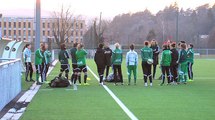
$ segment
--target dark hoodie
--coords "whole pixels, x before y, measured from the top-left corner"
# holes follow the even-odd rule
[[[107,47],[103,50],[105,50],[105,65],[110,66],[111,66],[111,63],[112,51],[109,47]]]
[[[99,68],[105,68],[105,51],[101,48],[97,48],[95,55],[94,60],[98,67]]]

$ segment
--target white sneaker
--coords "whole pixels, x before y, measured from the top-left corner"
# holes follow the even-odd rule
[[[145,83],[145,87],[149,86],[147,85],[149,84]]]
[[[73,90],[77,91],[75,90],[77,90],[77,85],[75,84],[73,84]]]
[[[152,86],[152,83],[150,83],[150,86]]]

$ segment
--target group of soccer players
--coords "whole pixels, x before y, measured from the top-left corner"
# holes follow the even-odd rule
[[[157,65],[160,64],[161,73],[162,73],[161,77],[162,81],[160,85],[164,85],[165,81],[165,78],[167,78],[167,85],[174,84],[174,85],[182,83],[186,84],[189,77],[189,81],[193,81],[193,73],[192,68],[194,60],[194,53],[192,44],[187,45],[184,40],[178,43],[169,41],[163,43],[161,51],[156,40],[151,41],[145,41],[144,46],[141,50],[141,55],[142,63],[141,63],[143,74],[144,86],[149,86],[147,81],[149,78],[149,85],[152,86],[152,82],[155,77]],[[120,48],[120,44],[118,43],[115,44],[115,49],[111,50],[108,43],[103,44],[99,44],[96,50],[94,58],[99,76],[100,81],[99,84],[104,85],[104,80],[106,80],[109,74],[110,67],[113,67],[114,83],[116,86],[119,81],[122,85],[124,84],[123,79],[122,67],[121,66],[123,62],[123,52]],[[81,73],[84,72],[84,85],[90,85],[87,82],[87,71],[86,60],[87,52],[84,48],[83,44],[79,43],[74,43],[72,49],[68,52],[65,44],[61,44],[61,49],[58,55],[58,58],[61,64],[60,72],[59,76],[60,78],[65,71],[65,76],[69,81],[69,74],[70,66],[68,60],[71,55],[72,63],[72,68],[73,72],[71,76],[71,81],[75,86],[77,79],[80,85],[81,83]],[[42,43],[39,49],[35,51],[35,56],[36,78],[37,84],[41,84],[46,80],[46,76],[51,60],[51,54],[48,50],[48,45]],[[134,77],[134,85],[136,85],[137,77],[138,58],[138,54],[135,50],[135,45],[131,43],[130,47],[130,51],[128,51],[126,55],[126,59],[125,63],[127,67],[128,81],[128,85],[131,85],[131,78],[132,72]],[[33,81],[32,76],[33,71],[31,61],[31,45],[27,44],[25,48],[23,53],[26,67],[26,81],[28,81],[28,75],[30,72],[30,81]],[[159,53],[161,53],[160,62],[159,59]],[[41,82],[39,82],[39,76],[41,76]],[[106,74],[104,78],[105,69],[106,69]],[[153,72],[151,71],[153,67]]]
[[[170,84],[176,85],[181,83],[186,84],[188,80],[189,81],[193,80],[193,73],[192,68],[194,60],[194,56],[193,45],[191,44],[187,45],[185,41],[180,41],[177,45],[176,42],[166,41],[162,46],[162,50],[160,50],[156,40],[151,40],[153,41],[146,41],[144,42],[144,46],[141,50],[141,55],[142,63],[141,63],[143,74],[144,85],[148,87],[148,84],[147,80],[149,79],[150,84],[149,85],[152,86],[152,80],[155,79],[155,75],[158,63],[159,64],[160,64],[161,73],[162,73],[161,77],[162,81],[160,85],[164,85],[165,81],[165,78],[167,78],[167,85],[172,85]],[[118,42],[115,45],[115,50],[112,51],[112,56],[108,58],[110,58],[111,64],[106,64],[107,59],[106,55],[106,51],[107,50],[103,49],[103,44],[99,44],[95,54],[95,60],[97,67],[98,73],[100,77],[100,84],[105,84],[103,83],[103,79],[105,68],[105,66],[109,66],[108,67],[112,66],[113,67],[114,77],[114,84],[117,85],[117,82],[121,82],[122,86],[123,85],[123,81],[122,68],[121,66],[123,61],[123,53]],[[127,67],[128,81],[128,85],[132,84],[131,83],[131,75],[133,72],[134,80],[134,85],[136,85],[137,78],[138,56],[137,52],[134,50],[135,48],[134,44],[130,44],[130,51],[128,51],[126,55],[126,59],[125,63]],[[159,53],[161,53],[161,57],[159,62]],[[153,67],[153,74],[152,71],[152,65]],[[117,81],[119,77],[120,81]],[[107,48],[107,44],[106,47],[104,48]],[[189,80],[188,79],[189,76]]]
[[[50,51],[48,51],[48,44],[41,43],[40,46],[40,48],[35,51],[35,63],[36,73],[36,77],[37,85],[40,85],[47,80],[46,79],[47,74],[51,61],[51,59],[52,55]],[[23,52],[23,58],[25,63],[26,69],[25,81],[29,82],[30,81],[34,82],[34,80],[32,78],[33,73],[33,69],[31,57],[31,44],[26,44],[26,45]],[[29,72],[30,74],[30,80],[28,80]],[[41,81],[39,81],[39,77],[41,77]]]

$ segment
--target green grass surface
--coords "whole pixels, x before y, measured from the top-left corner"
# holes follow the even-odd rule
[[[142,70],[139,63],[138,72],[138,77],[137,86],[131,85],[132,86],[123,85],[115,86],[111,83],[107,85],[114,93],[134,114],[138,118],[142,120],[214,120],[215,116],[215,81],[214,74],[215,60],[196,60],[194,66],[194,71],[195,81],[187,84],[188,85],[168,86],[159,86],[160,80],[153,80],[153,87],[144,87],[142,77],[143,79]],[[123,111],[115,102],[107,92],[100,86],[99,87],[97,81],[89,71],[89,76],[92,80],[88,82],[92,85],[88,86],[82,86],[78,87],[78,91],[72,91],[71,88],[67,88],[48,90],[51,88],[46,88],[47,85],[43,85],[30,104],[27,109],[26,114],[25,112],[21,120],[66,120],[64,119],[73,120],[84,120],[107,119],[109,120],[114,119],[119,120],[130,119]],[[49,76],[48,80],[50,80],[59,73],[59,63],[57,66]],[[96,66],[92,60],[88,60],[87,62],[90,68],[96,73]],[[123,62],[123,68],[124,80],[127,84],[127,74],[125,65]],[[158,70],[157,77],[159,77],[160,73],[159,67]]]
[[[25,79],[25,73],[22,73],[22,91],[26,91],[27,90],[32,86],[33,82],[26,82]],[[33,76],[33,80],[36,80],[35,75],[34,73]],[[30,79],[29,76],[28,79]]]

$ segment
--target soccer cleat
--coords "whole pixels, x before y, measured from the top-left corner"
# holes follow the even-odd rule
[[[128,87],[130,84],[131,83],[128,83]]]
[[[119,84],[115,83],[113,84],[116,86]]]
[[[79,83],[77,85],[81,86],[83,84]]]
[[[38,82],[37,81],[36,85],[42,85],[44,83]]]
[[[193,82],[195,80],[190,79],[186,82]]]
[[[85,86],[91,85],[88,83],[84,83],[84,87]]]
[[[161,83],[160,86],[163,86],[164,83]]]
[[[152,83],[150,83],[150,86],[152,86]]]
[[[30,82],[36,82],[32,79],[30,79]]]
[[[121,85],[124,85],[124,83],[121,83]]]
[[[149,85],[146,83],[143,85],[146,87]]]

